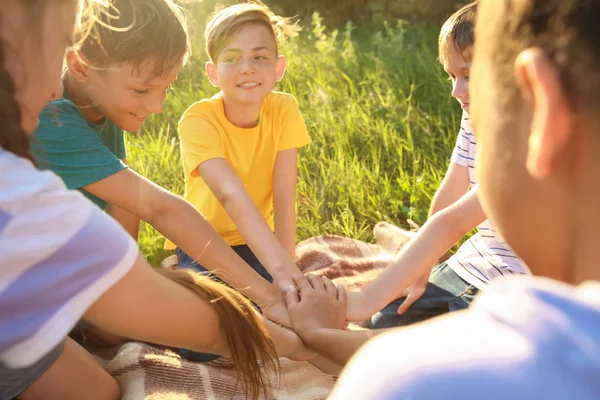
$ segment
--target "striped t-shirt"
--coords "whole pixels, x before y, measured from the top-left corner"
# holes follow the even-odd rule
[[[137,244],[115,221],[90,202],[79,192],[67,190],[62,180],[50,172],[40,172],[30,162],[0,148],[0,364],[12,369],[28,367],[34,364],[61,343],[89,306],[129,271],[138,255]]]
[[[514,254],[490,221],[486,220],[478,226],[478,232],[462,245],[454,256],[448,260],[448,265],[463,279],[479,289],[483,289],[493,279],[515,275],[529,273],[528,268],[520,258]],[[478,184],[475,172],[476,139],[467,113],[463,112],[461,126],[456,145],[451,158],[451,162],[467,167],[471,190]]]

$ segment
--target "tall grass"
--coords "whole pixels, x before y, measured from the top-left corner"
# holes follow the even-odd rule
[[[460,108],[450,96],[450,86],[441,68],[436,61],[436,39],[439,27],[384,24],[378,29],[358,30],[349,22],[343,30],[330,31],[323,26],[319,15],[315,14],[310,25],[306,26],[300,36],[284,46],[281,51],[287,57],[288,71],[277,89],[291,93],[297,98],[313,140],[311,144],[300,151],[298,190],[298,239],[321,234],[338,234],[369,241],[372,237],[372,226],[381,219],[403,226],[409,218],[420,224],[426,219],[429,203],[446,169],[460,123]],[[180,160],[176,124],[183,111],[195,101],[213,95],[217,90],[208,83],[203,71],[205,58],[201,51],[202,37],[195,36],[196,55],[182,73],[166,103],[164,113],[151,118],[141,133],[128,135],[129,160],[134,169],[176,194],[183,194],[183,174]],[[155,263],[167,254],[162,249],[163,238],[146,224],[142,229],[140,242],[143,252]],[[190,225],[180,229],[194,229]]]

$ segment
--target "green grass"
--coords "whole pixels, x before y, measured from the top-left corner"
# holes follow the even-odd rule
[[[372,226],[382,219],[405,227],[408,218],[420,224],[425,221],[430,201],[446,169],[459,126],[461,111],[450,95],[450,85],[436,59],[436,42],[438,27],[424,26],[390,25],[358,31],[349,23],[342,31],[330,31],[321,25],[320,17],[316,14],[299,36],[284,46],[281,51],[288,59],[288,71],[276,90],[290,92],[297,98],[313,140],[312,144],[300,150],[298,189],[298,239],[321,234],[339,234],[368,241],[372,239]],[[184,187],[176,125],[183,111],[194,101],[213,95],[216,91],[208,82],[203,71],[202,38],[195,36],[194,41],[195,55],[183,72],[166,102],[164,114],[151,117],[142,132],[128,136],[129,159],[133,168],[155,182],[177,194],[182,194]],[[156,263],[166,255],[162,248],[164,239],[149,226],[143,225],[139,244],[151,263]]]

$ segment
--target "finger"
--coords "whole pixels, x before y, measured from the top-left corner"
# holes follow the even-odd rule
[[[297,289],[292,285],[290,285],[285,295],[286,301],[286,303],[288,307],[293,306],[299,303],[300,299],[299,298]]]
[[[337,295],[337,289],[335,285],[330,279],[325,276],[322,276],[322,280],[324,285],[325,290],[329,296],[335,298]]]
[[[337,284],[337,297],[338,301],[342,304],[345,309],[347,305],[347,294],[346,290],[343,285],[339,284],[338,286]]]
[[[406,298],[404,302],[399,306],[397,312],[398,314],[402,314],[407,311],[410,307],[410,306],[419,298],[411,294],[409,294]]]
[[[308,274],[308,280],[309,280],[312,287],[314,289],[318,291],[325,291],[325,289],[323,281],[320,276],[317,276],[312,274]]]
[[[307,277],[301,274],[294,274],[293,277],[295,283],[300,292],[312,289],[312,287]]]

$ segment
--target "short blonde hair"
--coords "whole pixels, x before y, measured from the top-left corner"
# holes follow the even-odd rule
[[[272,33],[275,40],[283,42],[288,38],[296,36],[301,29],[299,25],[291,21],[291,18],[286,18],[276,15],[264,4],[259,1],[253,1],[229,6],[214,14],[204,30],[206,51],[211,61],[215,62],[221,52],[225,47],[231,38],[241,26],[250,23],[259,24],[268,28]]]
[[[470,52],[474,44],[474,29],[476,13],[479,1],[477,0],[459,9],[443,24],[438,40],[438,56],[440,63],[444,63],[447,58],[451,46],[460,54],[470,56]]]

